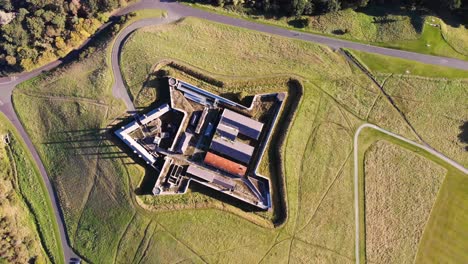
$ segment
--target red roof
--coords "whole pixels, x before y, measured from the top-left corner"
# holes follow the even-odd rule
[[[244,176],[246,173],[247,168],[246,167],[242,165],[222,157],[217,155],[210,152],[207,152],[204,161],[207,164],[222,170],[229,173],[240,176]]]

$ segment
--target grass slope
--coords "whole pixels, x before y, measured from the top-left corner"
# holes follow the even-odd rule
[[[13,257],[10,261],[24,262],[32,260],[56,263],[62,263],[64,258],[60,242],[58,227],[55,221],[54,213],[46,189],[39,172],[31,156],[27,150],[25,144],[21,141],[18,133],[4,115],[0,113],[0,134],[2,137],[0,159],[1,170],[2,200],[5,199],[0,206],[0,215],[3,220],[1,225],[6,224],[12,229],[2,229],[2,232],[8,232],[13,235],[13,240],[7,233],[3,233],[2,237],[2,241],[13,246],[9,252],[3,244],[0,259],[4,258]],[[10,134],[11,142],[8,146],[3,143],[3,137],[6,133]],[[15,254],[17,259],[14,258],[12,254]]]
[[[468,59],[468,42],[464,41],[468,38],[468,30],[462,25],[454,26],[450,25],[460,23],[457,21],[450,21],[446,23],[439,18],[431,16],[420,10],[412,10],[399,9],[392,6],[370,6],[362,10],[357,11],[350,9],[346,9],[321,15],[296,17],[273,17],[239,12],[198,3],[188,5],[208,11],[244,19],[255,22],[294,30],[318,34],[386,47],[440,56],[462,59]]]
[[[115,118],[115,113],[122,113],[124,108],[122,103],[113,100],[110,89],[111,74],[106,65],[106,46],[99,48],[93,55],[79,62],[70,64],[50,73],[45,74],[20,85],[14,92],[14,102],[17,111],[40,155],[56,188],[64,215],[68,233],[74,248],[87,259],[88,256],[100,256],[93,261],[101,262],[114,256],[114,250],[108,250],[118,243],[114,237],[132,216],[132,209],[128,204],[128,185],[122,177],[126,172],[120,163],[115,164],[113,153],[118,150],[107,139],[102,129]],[[116,201],[120,199],[127,202],[121,204]]]
[[[444,78],[468,78],[468,73],[467,71],[426,64],[415,62],[408,60],[381,55],[352,50],[352,52],[362,64],[372,71],[389,74],[408,75],[414,75],[435,78],[433,77]]]

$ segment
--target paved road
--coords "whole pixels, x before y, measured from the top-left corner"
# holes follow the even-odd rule
[[[113,88],[113,94],[124,101],[130,111],[134,110],[132,102],[127,92],[120,72],[119,63],[119,55],[122,44],[127,36],[134,30],[140,27],[150,25],[168,23],[185,16],[191,16],[205,19],[221,23],[291,38],[317,43],[323,44],[335,49],[340,48],[348,48],[395,57],[408,59],[429,64],[438,65],[461,69],[468,70],[468,62],[455,59],[433,56],[373,46],[311,34],[300,33],[280,28],[264,25],[211,13],[176,3],[171,1],[163,2],[156,0],[143,0],[139,2],[122,9],[114,14],[117,16],[141,9],[156,8],[164,9],[168,11],[169,17],[165,19],[148,19],[137,22],[131,25],[119,34],[112,49],[112,67],[115,77]],[[43,72],[51,70],[58,66],[68,59],[66,58],[62,60],[58,60],[38,69],[26,73],[22,73],[12,77],[0,78],[0,109],[9,119],[20,133],[24,140],[39,168],[43,179],[49,192],[60,231],[64,253],[66,260],[76,256],[69,244],[65,229],[61,210],[57,200],[56,196],[43,165],[32,143],[19,120],[13,108],[11,98],[12,92],[15,86],[20,83],[36,76]],[[111,24],[106,23],[100,30],[105,28]],[[71,60],[74,56],[68,56]]]
[[[61,242],[65,259],[69,259],[77,256],[70,247],[64,224],[63,214],[60,209],[58,199],[50,181],[48,177],[45,169],[39,156],[27,134],[20,122],[17,118],[12,105],[9,103],[0,106],[0,111],[4,113],[10,120],[14,125],[23,139],[31,154],[41,174],[50,197],[53,209],[57,224],[58,224]]]
[[[127,90],[121,74],[119,61],[120,61],[121,48],[124,43],[125,39],[135,30],[139,28],[151,25],[165,24],[167,23],[174,22],[181,17],[170,15],[165,18],[152,18],[140,20],[130,25],[120,32],[116,39],[112,48],[111,57],[112,70],[114,74],[114,81],[112,89],[113,96],[124,101],[129,112],[135,111],[135,109],[132,101]]]
[[[359,205],[359,171],[358,148],[358,141],[359,135],[365,128],[377,130],[381,132],[415,146],[424,150],[446,162],[450,165],[459,170],[468,176],[468,169],[456,162],[452,160],[436,150],[424,145],[414,142],[394,133],[381,128],[375,125],[366,123],[360,126],[357,130],[354,136],[354,188],[355,210],[355,246],[356,264],[359,264],[360,260],[360,241],[359,234],[360,236]]]

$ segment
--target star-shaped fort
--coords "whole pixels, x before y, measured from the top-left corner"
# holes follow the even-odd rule
[[[286,98],[287,93],[279,93],[255,95],[251,100],[250,106],[246,106],[202,89],[183,81],[168,77],[170,100],[156,108],[135,118],[136,119],[114,132],[136,155],[156,170],[156,181],[152,191],[153,195],[173,195],[186,193],[190,184],[195,182],[235,198],[264,210],[271,208],[271,184],[269,179],[258,173],[259,165],[264,155]]]

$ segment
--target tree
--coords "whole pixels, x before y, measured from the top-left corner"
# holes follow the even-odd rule
[[[322,12],[327,13],[334,12],[338,11],[341,7],[341,2],[338,1],[340,0],[322,0]]]
[[[310,0],[309,0],[306,4],[304,8],[304,15],[313,15],[314,11],[315,11],[315,7],[312,1]]]
[[[80,10],[81,6],[80,2],[77,0],[72,0],[69,4],[68,6],[69,10],[73,15],[77,15],[79,10]]]
[[[58,14],[54,16],[54,17],[51,21],[51,23],[55,25],[58,29],[63,30],[65,28],[66,16],[63,14]]]
[[[462,3],[462,1],[460,0],[447,0],[447,2],[449,9],[453,10],[455,9],[459,9],[461,7]]]
[[[42,14],[42,18],[43,18],[45,22],[50,22],[54,19],[55,15],[55,13],[53,11],[49,10],[47,11],[46,11]]]
[[[17,62],[15,57],[8,55],[5,58],[5,59],[8,64],[9,65],[11,66],[16,65]]]
[[[343,5],[346,5],[344,6],[349,7],[355,9],[361,7],[361,8],[367,6],[369,2],[369,0],[345,0],[344,2],[343,0]]]
[[[2,26],[0,31],[3,39],[17,47],[20,46],[25,46],[29,42],[29,38],[28,34],[23,28],[21,25],[20,21],[15,20],[15,21],[7,25]]]
[[[55,40],[55,46],[60,50],[62,50],[66,48],[66,44],[63,38],[61,37],[56,37]]]
[[[39,17],[29,17],[26,19],[26,23],[28,31],[30,32],[35,39],[39,39],[42,37],[42,33],[44,29],[44,24],[43,20]]]
[[[300,17],[304,12],[306,5],[308,1],[309,0],[293,0],[292,5],[292,12],[296,17]]]
[[[0,9],[2,9],[8,11],[13,11],[14,9],[13,5],[11,1],[12,0],[0,0]]]

